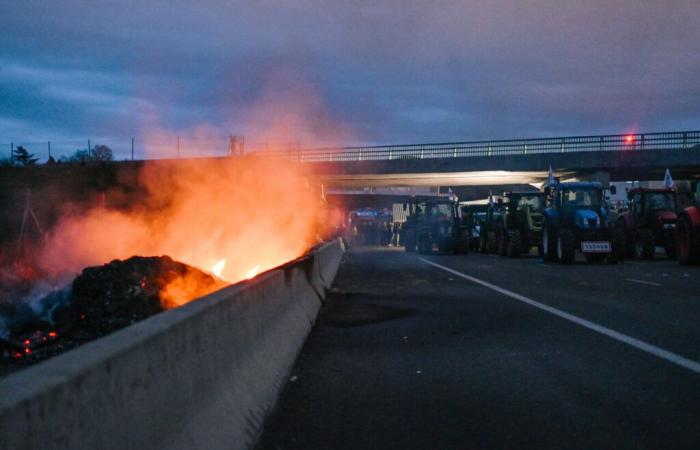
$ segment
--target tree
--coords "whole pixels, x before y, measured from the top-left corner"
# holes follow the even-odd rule
[[[34,154],[29,153],[29,151],[22,146],[18,146],[12,153],[12,157],[15,162],[20,165],[25,166],[30,165],[34,165],[38,160]]]
[[[113,154],[111,149],[104,145],[95,145],[92,150],[77,149],[72,155],[67,158],[68,162],[86,163],[93,162],[105,162],[113,160]]]
[[[96,145],[93,150],[92,157],[94,161],[99,162],[113,161],[113,153],[111,149],[105,145]]]
[[[67,161],[70,162],[85,163],[90,161],[91,160],[90,153],[88,150],[81,149],[77,149],[72,155],[67,158]]]

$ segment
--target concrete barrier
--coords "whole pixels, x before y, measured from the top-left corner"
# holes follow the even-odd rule
[[[337,268],[327,268],[324,264],[339,264],[343,249],[338,241],[320,247],[305,257],[246,282],[231,286],[183,306],[160,314],[115,333],[0,380],[0,449],[123,449],[170,448],[174,449],[249,448],[254,444],[265,416],[273,405],[320,308],[320,298],[313,284],[323,282],[324,289],[328,289]]]

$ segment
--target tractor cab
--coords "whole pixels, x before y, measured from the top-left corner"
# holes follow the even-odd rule
[[[687,264],[700,263],[700,182],[694,180],[691,190],[694,204],[685,208],[679,212],[677,222],[678,261],[682,264]]]
[[[543,192],[506,192],[504,196],[505,202],[496,230],[496,244],[498,253],[503,256],[516,257],[523,253],[528,253],[532,247],[537,247],[541,254],[542,230],[546,198]]]
[[[676,191],[671,188],[659,188],[655,189],[643,188],[635,188],[628,191],[629,209],[618,218],[616,225],[624,230],[625,234],[626,250],[627,255],[643,259],[653,259],[656,246],[663,246],[669,258],[674,258],[676,253],[676,226],[678,207],[678,199]]]
[[[568,263],[573,262],[577,251],[583,253],[588,261],[596,261],[604,259],[611,263],[621,262],[624,258],[624,237],[618,229],[608,227],[608,209],[603,195],[604,190],[599,182],[568,182],[558,183],[545,189],[545,193],[548,198],[548,207],[544,210],[545,222],[543,236],[543,250],[545,259]],[[610,187],[611,193],[615,194],[615,186]]]
[[[402,238],[406,251],[417,251],[421,253],[430,253],[436,244],[439,251],[461,253],[467,253],[469,245],[469,229],[462,221],[458,203],[450,199],[429,197],[416,199],[407,206],[410,213],[402,230]]]

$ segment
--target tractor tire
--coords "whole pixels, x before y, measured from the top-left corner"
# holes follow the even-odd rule
[[[676,259],[677,254],[676,247],[675,245],[671,244],[667,244],[664,248],[666,256],[670,259]]]
[[[627,231],[626,223],[624,220],[620,220],[611,226],[611,233],[616,229],[622,233],[623,237],[624,255],[628,258],[634,258],[634,231]]]
[[[496,252],[497,244],[495,232],[489,232],[487,233],[486,248],[486,253],[492,254]]]
[[[405,240],[404,247],[406,252],[412,252],[410,253],[416,252],[416,245],[415,241],[412,237],[410,238],[406,238]]]
[[[497,252],[498,256],[506,256],[507,252],[507,235],[506,231],[502,230],[496,234]]]
[[[507,244],[507,255],[510,257],[519,257],[521,253],[521,238],[519,230],[509,230],[507,233],[508,237]]]
[[[545,261],[556,261],[556,236],[554,232],[550,228],[545,227],[543,234],[543,240],[542,247],[543,257]]]
[[[689,220],[685,217],[681,217],[677,223],[677,257],[680,264],[695,264],[700,262],[700,248],[697,246],[693,247],[694,239],[694,233],[698,233],[700,231],[693,228]]]
[[[424,239],[419,236],[417,239],[416,245],[417,253],[420,254],[424,254],[425,252],[425,248]]]
[[[576,253],[575,244],[575,234],[570,230],[564,229],[559,232],[557,240],[557,262],[564,264],[570,264],[574,262]]]
[[[634,254],[635,258],[639,259],[652,260],[654,257],[655,249],[654,236],[652,231],[647,228],[640,228],[635,235],[634,240]]]
[[[623,263],[625,258],[626,250],[626,238],[625,233],[623,228],[614,227],[611,231],[611,252],[608,258],[608,264],[614,264]]]
[[[468,254],[470,249],[470,244],[469,240],[465,241],[464,240],[460,240],[454,244],[454,253],[457,254]]]

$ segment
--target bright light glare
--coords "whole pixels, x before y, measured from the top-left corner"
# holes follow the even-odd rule
[[[224,267],[226,263],[226,259],[222,259],[219,261],[212,267],[211,272],[220,278]]]
[[[254,267],[247,272],[245,277],[246,279],[250,279],[256,276],[258,273],[260,269],[260,265],[258,265]]]

